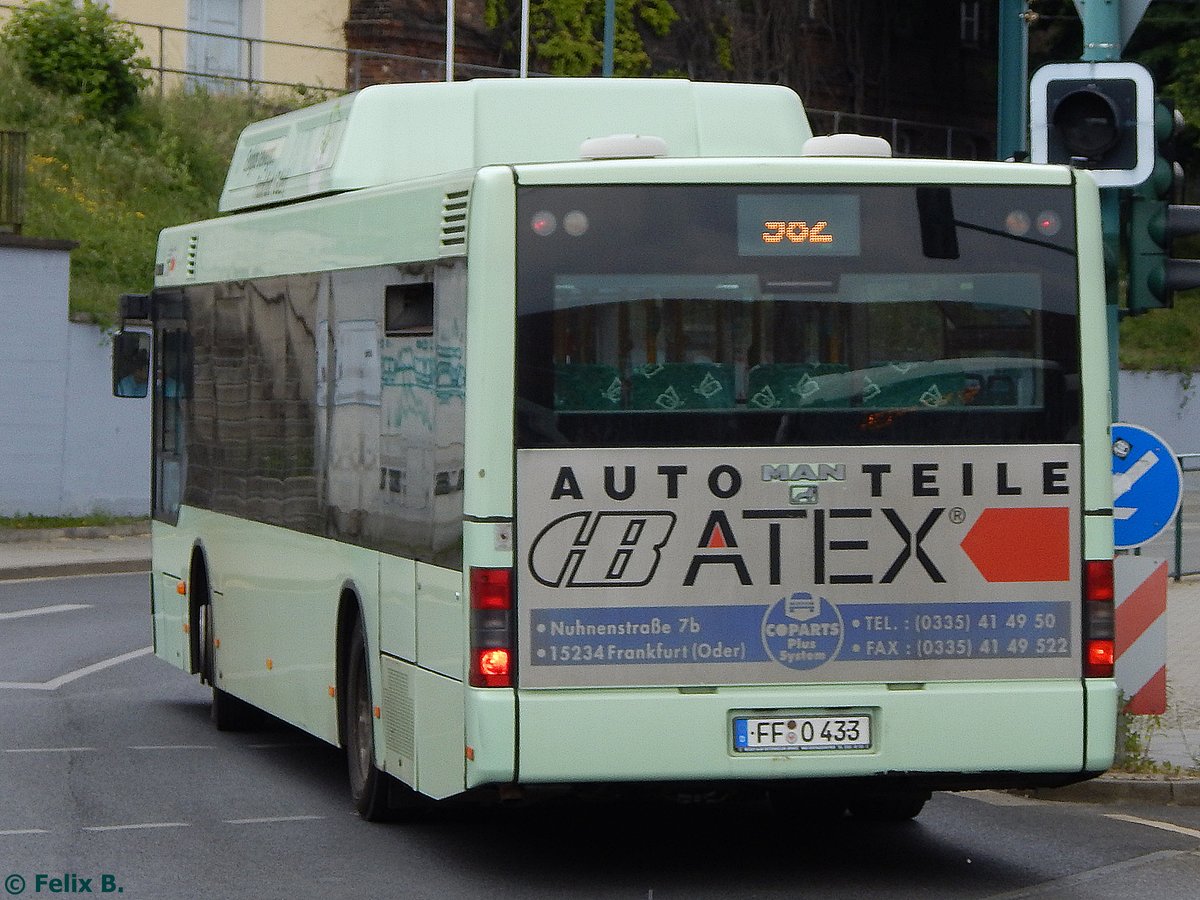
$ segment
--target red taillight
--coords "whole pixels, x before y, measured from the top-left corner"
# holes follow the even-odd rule
[[[511,687],[510,652],[507,648],[486,648],[475,651],[474,658],[475,664],[471,683],[476,686],[491,687]]]
[[[1116,651],[1112,646],[1112,641],[1087,641],[1087,678],[1112,678],[1112,666],[1116,661]]]
[[[1115,659],[1114,630],[1114,595],[1113,562],[1109,560],[1090,560],[1085,562],[1084,587],[1084,677],[1113,678]]]
[[[509,687],[513,686],[512,619],[512,570],[507,568],[489,568],[471,567],[469,580],[471,645],[469,683],[477,687]]]

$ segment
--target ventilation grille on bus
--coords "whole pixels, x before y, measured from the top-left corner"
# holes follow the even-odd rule
[[[448,192],[443,201],[441,236],[442,255],[452,255],[464,247],[466,240],[468,195],[468,191]]]
[[[186,258],[185,273],[188,278],[194,278],[196,273],[199,235],[192,235],[189,239]]]
[[[383,706],[383,719],[389,751],[399,755],[406,770],[413,764],[415,757],[415,703],[412,692],[409,674],[400,664],[384,659]]]

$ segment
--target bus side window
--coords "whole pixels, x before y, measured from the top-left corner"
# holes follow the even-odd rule
[[[385,332],[387,336],[433,335],[434,321],[434,288],[433,281],[402,284],[385,285]]]
[[[158,469],[154,502],[155,517],[174,525],[184,490],[184,476],[185,434],[183,401],[190,397],[192,370],[192,344],[190,334],[180,328],[160,331],[158,369],[157,444],[156,465]]]
[[[151,335],[147,332],[131,331],[122,331],[113,336],[112,353],[112,392],[114,396],[124,398],[145,398],[148,392],[150,348]]]

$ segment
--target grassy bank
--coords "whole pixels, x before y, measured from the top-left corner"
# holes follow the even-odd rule
[[[25,236],[69,239],[80,243],[71,256],[70,309],[73,315],[108,324],[114,320],[117,296],[124,291],[145,291],[151,288],[157,233],[166,226],[214,215],[225,172],[239,132],[250,122],[297,104],[287,99],[269,105],[259,98],[181,92],[161,98],[146,93],[137,110],[120,124],[88,115],[75,100],[32,86],[0,51],[0,129],[28,131]]]
[[[89,527],[108,527],[120,525],[131,525],[147,521],[146,517],[116,516],[97,512],[92,514],[77,516],[46,516],[30,514],[0,517],[0,530],[32,530]]]

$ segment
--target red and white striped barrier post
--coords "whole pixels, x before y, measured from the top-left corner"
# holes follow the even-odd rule
[[[1167,582],[1167,561],[1144,556],[1118,555],[1114,561],[1115,619],[1115,679],[1127,701],[1125,712],[1138,715],[1159,714],[1166,712]]]

